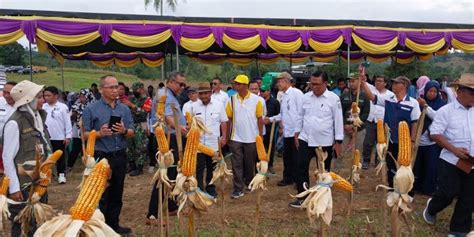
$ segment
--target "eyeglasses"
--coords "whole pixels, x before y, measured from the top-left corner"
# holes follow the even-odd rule
[[[218,83],[216,82],[212,82],[211,85],[218,85]]]
[[[186,83],[182,82],[179,82],[175,80],[171,80],[174,82],[178,84],[179,84],[180,87],[186,87]]]

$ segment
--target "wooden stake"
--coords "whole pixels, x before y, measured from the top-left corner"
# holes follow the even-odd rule
[[[421,114],[419,119],[415,136],[415,141],[412,148],[412,154],[411,167],[414,167],[415,161],[416,161],[417,153],[424,124],[425,117],[427,112],[427,106],[425,106],[422,110]]]
[[[225,216],[225,190],[225,182],[223,176],[221,179],[221,235],[222,237],[225,236]]]
[[[194,207],[190,207],[190,211],[188,217],[188,237],[194,237],[195,235],[195,225],[194,220],[195,222],[194,215]]]
[[[254,237],[258,236],[258,228],[260,216],[260,212],[261,198],[262,193],[260,189],[257,189],[257,196],[256,209],[255,222],[254,227],[254,231],[253,235]]]
[[[163,211],[163,183],[158,181],[158,189],[159,194],[158,203],[159,216],[160,220],[160,236],[162,237],[164,236],[164,232],[163,223],[164,225],[163,218],[164,220]]]

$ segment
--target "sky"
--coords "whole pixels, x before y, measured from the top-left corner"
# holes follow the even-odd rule
[[[326,1],[318,0],[308,1],[296,0],[292,1],[270,0],[178,0],[177,10],[173,11],[167,6],[164,10],[164,15],[204,17],[238,17],[261,18],[336,19],[363,20],[402,21],[474,24],[474,0],[381,0],[361,1],[339,0]],[[0,9],[17,9],[86,12],[133,14],[159,15],[151,5],[146,8],[143,0],[81,0],[77,1],[65,0],[0,0]]]

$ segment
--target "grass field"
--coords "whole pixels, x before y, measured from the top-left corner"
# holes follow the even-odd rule
[[[130,85],[135,81],[141,80],[139,78],[133,75],[116,72],[102,70],[86,69],[68,68],[64,68],[64,91],[78,91],[82,88],[89,88],[92,82],[98,83],[99,78],[104,75],[111,74],[116,76],[118,80],[123,82],[128,85]],[[44,85],[51,86],[55,86],[61,89],[63,88],[61,77],[61,71],[58,67],[53,69],[48,69],[48,71],[44,73],[39,73],[33,74],[33,82]],[[30,79],[30,75],[28,74],[21,75],[16,73],[7,73],[7,80],[15,81],[17,82]]]

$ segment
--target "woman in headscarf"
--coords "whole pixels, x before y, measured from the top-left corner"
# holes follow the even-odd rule
[[[425,88],[427,83],[430,82],[430,78],[428,76],[422,75],[424,76],[420,76],[416,82],[417,91],[416,96],[416,98],[423,98],[425,93]]]
[[[430,195],[435,191],[436,183],[436,173],[437,161],[442,148],[429,138],[429,127],[432,122],[437,110],[447,103],[441,98],[440,91],[440,84],[435,81],[429,81],[424,87],[424,98],[418,98],[418,101],[422,109],[426,106],[427,110],[425,117],[416,160],[414,167],[415,182],[414,187],[415,191]]]
[[[72,106],[71,113],[71,120],[73,124],[72,135],[73,139],[72,140],[72,148],[68,155],[68,162],[66,172],[71,171],[75,163],[77,158],[82,150],[82,142],[80,136],[80,122],[84,108],[95,101],[95,98],[92,91],[88,88],[84,88],[80,90],[79,97]]]

